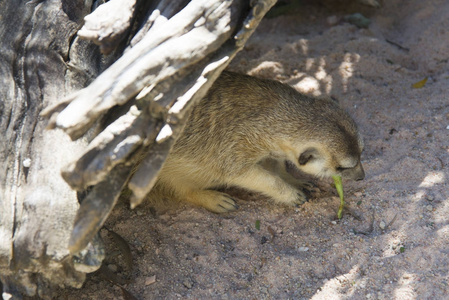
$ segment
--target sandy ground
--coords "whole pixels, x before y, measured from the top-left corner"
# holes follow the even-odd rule
[[[261,77],[278,79],[308,93],[333,96],[354,116],[365,139],[365,149],[362,159],[367,176],[363,182],[344,182],[348,210],[342,220],[335,220],[339,201],[330,181],[320,182],[321,192],[300,208],[281,207],[257,195],[238,193],[239,212],[217,215],[200,208],[188,206],[162,210],[143,205],[132,212],[125,201],[120,201],[106,225],[129,242],[134,262],[131,272],[126,265],[124,256],[106,230],[102,231],[109,253],[105,265],[118,275],[133,282],[122,284],[125,289],[139,299],[174,299],[178,298],[213,299],[449,299],[449,191],[448,187],[449,113],[449,2],[442,0],[418,1],[391,0],[378,9],[360,7],[350,11],[321,5],[303,6],[292,14],[265,20],[242,53],[233,62],[231,69]],[[60,293],[60,299],[124,299],[121,288],[97,274],[92,274],[81,290],[70,289]],[[338,19],[351,12],[363,12],[372,22],[368,29],[361,29]],[[413,83],[429,78],[423,88],[412,88]]]

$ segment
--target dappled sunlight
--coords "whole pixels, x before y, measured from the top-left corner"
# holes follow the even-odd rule
[[[293,64],[286,64],[283,60],[277,61],[270,60],[266,58],[261,59],[257,64],[250,67],[246,72],[253,76],[265,78],[275,75],[275,78],[294,87],[301,92],[315,96],[330,95],[334,92],[340,90],[346,93],[350,84],[350,78],[353,76],[356,69],[356,64],[360,62],[361,56],[357,53],[347,53],[343,56],[337,57],[322,56],[316,57],[306,57],[302,59],[298,56],[297,61],[302,63],[297,65]],[[305,55],[309,50],[308,40],[302,39],[295,43],[295,47],[289,47],[285,55],[296,56],[301,52]],[[296,50],[289,49],[293,48]]]
[[[307,58],[305,64],[305,70],[307,71],[311,71],[312,69],[315,65],[315,63],[316,59],[314,58]]]
[[[308,55],[309,48],[308,41],[307,39],[300,39],[297,44],[301,49],[303,55],[306,56]]]
[[[328,75],[325,69],[326,65],[326,63],[324,57],[321,57],[319,60],[318,69],[315,73],[315,78],[319,79],[317,80],[322,80],[326,78]]]
[[[438,171],[440,172],[430,172],[423,180],[419,186],[420,187],[431,187],[435,185],[435,184],[442,183],[445,181],[445,176],[444,172]]]
[[[326,71],[326,62],[324,57],[320,57],[319,62],[318,69],[315,74],[315,78],[319,80],[322,84],[326,94],[330,94],[331,92],[333,80],[331,75]]]
[[[304,93],[311,93],[316,96],[317,96],[321,95],[320,88],[320,84],[318,80],[313,77],[309,76],[306,76],[300,81],[296,84],[293,86],[298,90]]]
[[[354,69],[354,64],[359,62],[360,60],[360,55],[356,53],[346,53],[343,61],[340,65],[339,69],[339,73],[342,79],[343,91],[347,93],[349,78],[353,77]]]
[[[426,195],[425,190],[420,190],[418,191],[410,198],[414,201],[412,202],[416,202],[420,200],[423,200],[425,196]]]
[[[260,52],[265,53],[249,63],[246,59],[239,60],[239,64],[232,64],[235,71],[247,73],[256,77],[276,79],[294,87],[301,92],[315,96],[330,95],[337,95],[341,92],[346,93],[351,85],[351,80],[362,62],[361,54],[356,51],[335,53],[330,52],[326,54],[316,52],[317,43],[323,42],[302,38],[287,40],[279,40],[275,39],[271,44],[258,44],[257,53],[250,47],[247,53],[254,55]]]
[[[405,250],[404,245],[404,241],[406,240],[405,236],[399,233],[389,237],[387,242],[385,243],[382,255],[381,257],[384,258],[388,258],[401,254],[401,249]]]
[[[359,266],[355,265],[348,273],[340,275],[325,282],[321,289],[310,299],[318,300],[321,299],[332,300],[344,299],[340,295],[342,294],[335,292],[343,289],[348,291],[344,295],[345,300],[346,299],[354,294],[354,291],[358,288],[363,288],[367,283],[363,280],[358,280],[359,274]]]
[[[413,282],[415,278],[414,274],[409,273],[405,272],[398,281],[397,283],[398,287],[394,290],[393,295],[394,293],[394,299],[416,299],[416,294],[414,291],[413,286]]]
[[[273,61],[263,61],[249,71],[248,70],[248,74],[252,75],[256,75],[256,74],[260,77],[268,77],[263,75],[265,74],[281,74],[285,73],[285,69],[283,65],[279,62]]]
[[[443,239],[448,240],[449,240],[449,225],[447,225],[442,228],[436,231],[437,236]],[[447,221],[447,217],[446,216],[445,221]],[[442,221],[444,220],[439,220]],[[436,221],[438,221],[437,219]]]

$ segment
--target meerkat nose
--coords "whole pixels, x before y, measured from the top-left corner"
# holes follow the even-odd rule
[[[363,180],[365,177],[365,173],[363,167],[361,163],[359,163],[359,167],[358,167],[355,180],[358,181]]]

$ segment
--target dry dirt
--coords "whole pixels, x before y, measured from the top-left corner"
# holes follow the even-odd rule
[[[157,209],[144,205],[132,211],[125,200],[120,202],[107,222],[107,227],[122,236],[129,244],[133,258],[133,270],[127,270],[124,256],[106,230],[102,231],[109,253],[105,265],[117,275],[133,281],[122,286],[138,299],[379,299],[449,299],[449,191],[448,187],[449,115],[449,2],[442,0],[421,1],[417,0],[405,1],[385,1],[380,9],[360,7],[349,11],[323,5],[303,6],[287,15],[265,20],[242,53],[233,62],[231,69],[261,77],[278,79],[308,93],[333,96],[354,116],[365,139],[365,149],[362,157],[367,179],[360,182],[344,182],[348,210],[340,221],[335,219],[339,201],[330,181],[320,182],[321,192],[300,208],[282,207],[256,195],[240,193],[237,201],[241,209],[234,213],[218,215],[197,207],[185,206],[167,210]],[[67,289],[59,295],[60,299],[123,299],[121,288],[97,274],[92,274],[81,290]],[[362,29],[338,19],[357,10],[372,20],[368,29]],[[425,78],[429,79],[421,89],[411,86]]]

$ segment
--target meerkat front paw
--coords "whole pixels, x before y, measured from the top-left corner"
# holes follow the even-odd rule
[[[203,190],[201,191],[197,191],[189,195],[188,201],[201,206],[213,212],[218,213],[223,213],[230,212],[234,211],[238,209],[238,205],[237,205],[232,197],[225,193],[220,192],[211,190]]]
[[[213,212],[220,213],[222,213],[234,211],[238,209],[238,205],[236,204],[234,199],[232,198],[227,194],[223,193],[219,193],[217,192],[218,195],[211,199],[209,199],[208,204],[208,205],[204,207]]]
[[[302,205],[303,204],[308,201],[308,198],[305,193],[301,191],[297,191],[297,197],[291,203],[293,206],[298,207]]]
[[[300,181],[302,182],[298,182],[295,186],[296,187],[300,190],[302,194],[304,194],[307,200],[309,199],[315,194],[319,193],[319,189],[315,183],[307,181]]]
[[[276,202],[286,204],[290,206],[293,206],[298,207],[308,201],[308,199],[307,194],[302,191],[302,190],[292,187],[289,186],[288,189],[287,188],[286,186],[282,193],[278,194],[278,195],[273,197],[273,198]],[[287,194],[286,190],[288,190]]]

